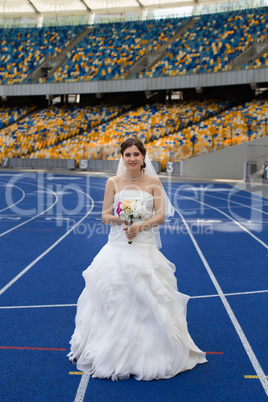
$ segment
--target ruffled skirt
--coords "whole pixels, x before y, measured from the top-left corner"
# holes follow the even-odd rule
[[[186,317],[186,308],[189,297],[178,292],[176,279],[174,275],[175,268],[154,245],[128,244],[123,245],[108,242],[101,250],[88,268],[83,273],[86,285],[78,301],[75,321],[76,327],[70,342],[71,350],[68,356],[71,361],[75,363],[78,369],[97,378],[126,379],[131,375],[138,380],[146,380],[170,378],[183,371],[191,369],[199,363],[206,363],[206,355],[195,345],[188,332]]]

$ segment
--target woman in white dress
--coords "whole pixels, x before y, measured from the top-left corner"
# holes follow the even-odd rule
[[[68,356],[78,369],[98,378],[127,379],[132,375],[138,380],[148,380],[170,378],[183,371],[191,369],[200,363],[206,363],[206,355],[195,345],[188,332],[186,317],[186,308],[189,297],[178,292],[176,279],[174,275],[175,266],[156,248],[154,230],[165,221],[165,207],[163,188],[157,175],[153,176],[144,173],[146,150],[141,142],[135,138],[130,138],[121,145],[122,162],[125,168],[125,172],[107,180],[103,204],[102,220],[104,224],[111,225],[108,242],[100,251],[91,264],[83,273],[86,285],[78,300],[75,322],[76,327],[70,342],[71,350]],[[118,204],[125,200],[137,200],[147,211],[141,219],[129,224],[117,215]]]

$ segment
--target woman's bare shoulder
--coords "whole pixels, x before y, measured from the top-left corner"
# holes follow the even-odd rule
[[[125,175],[117,175],[119,176],[114,176],[110,177],[107,181],[107,185],[109,185],[113,186],[115,194],[122,185],[123,177]]]
[[[147,182],[151,184],[154,184],[159,185],[161,182],[158,176],[145,174],[144,177]]]
[[[157,193],[158,192],[157,190],[161,188],[161,182],[158,176],[150,175],[144,175],[144,181],[145,179],[144,185],[144,189],[148,192],[149,192],[153,195]]]

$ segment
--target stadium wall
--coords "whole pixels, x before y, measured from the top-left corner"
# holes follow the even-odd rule
[[[182,162],[182,167],[181,176],[185,177],[189,177],[212,179],[227,179],[244,180],[248,178],[248,168],[247,164],[249,161],[249,147],[256,145],[257,146],[263,149],[267,149],[267,153],[266,158],[262,156],[262,163],[268,162],[268,136],[259,139],[213,151],[207,154],[200,155]],[[256,161],[252,160],[251,163],[255,164]]]
[[[263,84],[268,82],[268,68],[258,68],[260,69],[238,70],[234,71],[191,75],[181,75],[168,77],[164,77],[132,79],[93,81],[83,81],[59,83],[48,83],[0,85],[0,96],[10,97],[50,95],[83,94],[98,93],[111,93],[130,92],[160,90],[174,90],[192,88],[196,89],[221,87],[239,85],[252,84],[256,85]],[[241,94],[237,93],[238,97]]]

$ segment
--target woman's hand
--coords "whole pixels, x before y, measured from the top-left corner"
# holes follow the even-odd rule
[[[127,226],[124,228],[122,229],[125,231],[127,239],[130,241],[131,241],[136,237],[139,232],[139,225],[132,225],[128,223],[125,222]]]

